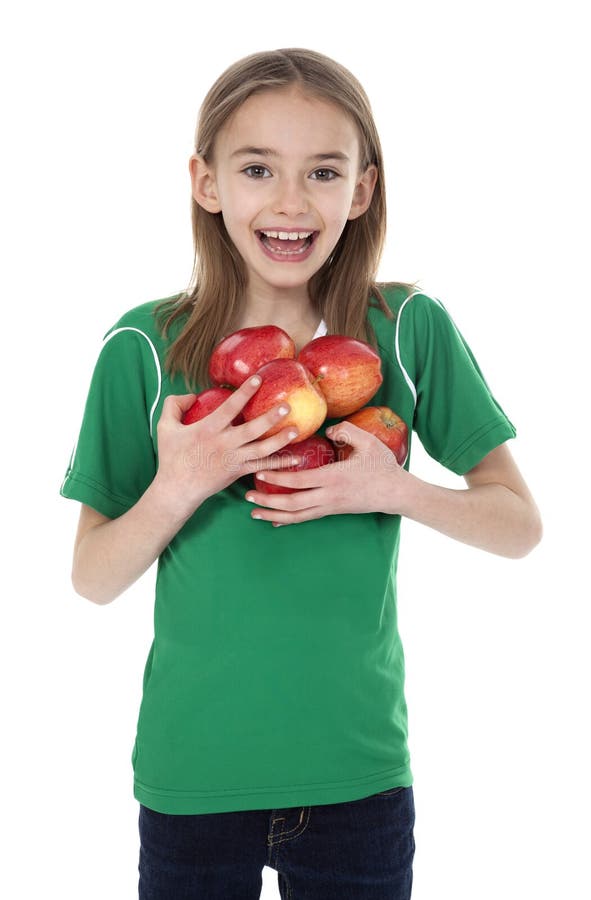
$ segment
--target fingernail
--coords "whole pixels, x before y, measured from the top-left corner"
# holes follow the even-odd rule
[[[252,496],[246,495],[245,498],[247,501],[252,503],[256,502]]]
[[[261,473],[262,474],[257,474],[257,479],[262,481],[266,481],[266,477],[265,475]]]
[[[295,439],[298,435],[298,432],[296,431],[289,431],[288,434],[289,439],[291,440]]]
[[[260,376],[255,376],[251,378],[250,384],[253,386],[258,386],[261,384],[261,380]]]
[[[282,407],[279,407],[278,411],[280,415],[285,415],[287,414],[289,410],[288,407],[284,406],[280,406]]]

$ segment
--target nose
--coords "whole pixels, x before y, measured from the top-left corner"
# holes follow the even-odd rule
[[[282,213],[290,217],[294,217],[298,215],[307,213],[309,209],[309,203],[305,188],[299,179],[293,178],[280,178],[277,182],[275,195],[273,199],[272,208],[273,213],[280,214]]]

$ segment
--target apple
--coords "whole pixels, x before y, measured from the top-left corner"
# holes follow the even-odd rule
[[[300,457],[300,463],[284,468],[273,472],[292,472],[307,469],[320,467],[335,461],[336,457],[334,447],[327,439],[316,434],[301,441],[298,441],[280,449],[272,454],[271,458],[286,456],[290,457],[294,454]],[[291,493],[304,489],[298,488],[292,488],[259,480],[256,472],[254,478],[256,490],[269,494],[280,493]]]
[[[198,394],[192,405],[183,415],[181,420],[183,424],[188,425],[200,420],[220,406],[227,398],[233,394],[233,390],[221,387],[213,387],[205,390]],[[243,424],[243,417],[241,411],[232,421],[232,425],[236,425]]]
[[[374,396],[383,381],[380,357],[372,347],[365,342],[343,335],[327,335],[313,339],[300,350],[297,359],[317,378],[317,382],[327,401],[327,414],[328,418],[344,416],[358,410]]]
[[[296,350],[294,340],[282,329],[273,325],[246,327],[234,332],[221,340],[214,349],[210,358],[208,373],[213,384],[237,388],[267,362],[277,358],[295,358]]]
[[[327,406],[324,396],[305,367],[295,359],[278,358],[267,363],[256,371],[262,380],[260,387],[241,410],[245,421],[249,421],[267,412],[274,406],[284,401],[290,405],[290,412],[265,432],[258,440],[271,436],[287,426],[295,426],[299,433],[290,443],[299,442],[315,433],[326,418]]]
[[[388,407],[382,406],[378,407],[365,407],[343,420],[349,422],[378,437],[394,454],[399,464],[403,465],[407,457],[408,445],[408,429],[406,423]],[[337,459],[342,460],[347,459],[353,450],[352,445],[337,446]]]

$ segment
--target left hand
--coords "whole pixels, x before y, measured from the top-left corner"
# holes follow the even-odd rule
[[[278,484],[300,490],[290,494],[267,494],[252,489],[244,497],[257,505],[251,516],[278,525],[293,524],[330,515],[346,513],[393,512],[398,494],[403,491],[408,472],[399,465],[394,455],[384,443],[375,436],[349,422],[343,422],[328,429],[325,433],[333,442],[349,444],[354,448],[348,459],[319,467],[292,472],[261,469],[258,475],[264,474],[264,480],[270,484]]]

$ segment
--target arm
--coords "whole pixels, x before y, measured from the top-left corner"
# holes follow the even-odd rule
[[[170,396],[166,398],[158,427],[159,467],[154,479],[136,503],[119,517],[111,519],[87,505],[82,506],[75,544],[72,574],[72,585],[80,595],[101,605],[111,602],[147,570],[191,516],[205,500],[243,475],[253,473],[260,465],[260,460],[289,443],[290,426],[265,439],[260,436],[283,419],[278,406],[242,425],[233,426],[232,422],[260,385],[248,380],[214,411],[196,423],[189,425],[182,424],[182,415],[194,401],[194,395]],[[270,466],[282,468],[294,461],[288,456],[269,461]]]
[[[455,539],[499,555],[516,558],[526,555],[541,540],[541,520],[535,503],[506,445],[502,444],[487,454],[481,462],[464,475],[468,489],[455,490],[427,483],[399,466],[394,456],[378,438],[347,422],[326,430],[331,439],[351,444],[359,457],[317,468],[294,472],[263,472],[264,478],[270,483],[298,489],[298,494],[267,494],[251,490],[245,496],[259,507],[252,512],[255,518],[281,525],[292,524],[337,513],[362,513],[375,511],[402,515],[435,529]]]
[[[445,488],[427,483],[413,475],[406,473],[397,511],[411,519],[433,528],[455,539],[499,555],[515,558],[523,557],[538,544],[542,536],[542,526],[539,512],[531,494],[507,446],[502,444],[487,454],[481,462],[464,475],[468,488],[456,490]]]
[[[187,519],[182,515],[176,515],[155,481],[135,505],[123,515],[115,519],[110,519],[85,504],[81,508],[74,550],[72,573],[72,584],[78,594],[100,605],[111,602],[140,577],[158,557]]]

